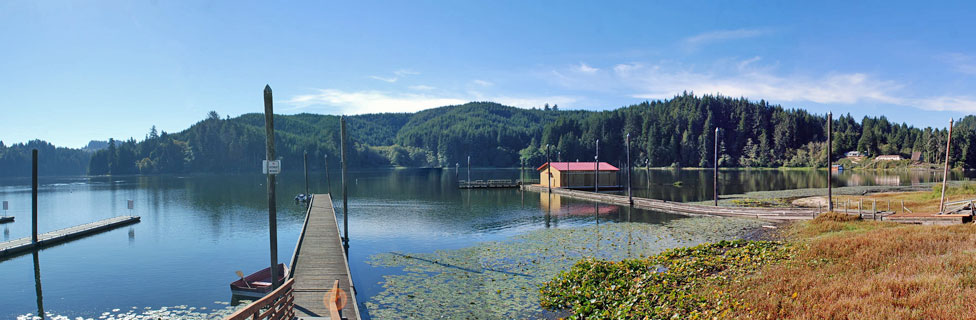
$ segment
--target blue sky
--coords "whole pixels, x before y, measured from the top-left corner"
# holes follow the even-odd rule
[[[820,113],[879,115],[918,126],[944,127],[949,119],[976,112],[976,33],[975,4],[963,2],[755,2],[735,1],[654,3],[650,2],[436,1],[349,2],[197,1],[1,1],[0,10],[0,139],[8,144],[38,138],[63,146],[80,147],[92,139],[143,137],[152,125],[167,131],[179,131],[204,118],[209,109],[230,116],[263,111],[261,91],[266,83],[274,88],[276,112],[346,114],[412,111],[475,100],[488,100],[521,107],[538,107],[548,102],[566,109],[609,109],[690,91],[759,99]]]

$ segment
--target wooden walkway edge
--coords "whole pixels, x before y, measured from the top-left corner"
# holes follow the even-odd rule
[[[753,218],[769,220],[801,220],[812,219],[817,213],[817,209],[799,208],[772,208],[750,207],[728,207],[703,205],[634,197],[633,199],[635,208],[685,215],[700,216],[704,215]],[[551,193],[577,199],[604,203],[625,206],[629,205],[628,196],[558,188],[553,188]],[[523,190],[546,193],[548,188],[538,185],[523,185]]]
[[[114,229],[123,226],[139,222],[141,217],[135,216],[119,216],[94,222],[57,230],[38,235],[38,240],[35,244],[31,241],[31,237],[27,237],[0,243],[0,259],[8,258],[20,254],[40,249],[60,243],[86,236],[95,234]]]
[[[309,204],[304,224],[292,260],[291,275],[295,281],[293,290],[295,315],[300,319],[331,319],[330,312],[325,303],[327,296],[332,292],[337,280],[346,297],[341,313],[344,319],[360,319],[358,305],[345,251],[342,242],[334,208],[329,194],[315,194]]]

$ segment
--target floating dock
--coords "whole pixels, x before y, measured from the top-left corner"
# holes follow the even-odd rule
[[[458,182],[458,189],[469,189],[492,188],[519,188],[519,183],[515,181],[511,180],[478,180],[470,181],[462,180]]]
[[[340,311],[342,319],[360,319],[355,289],[349,269],[347,257],[341,239],[335,211],[329,194],[315,194],[310,202],[302,230],[292,259],[291,274],[294,280],[293,293],[295,314],[300,319],[330,318],[330,312],[325,303],[326,296],[330,293],[338,280],[338,287],[346,296],[346,302]]]
[[[82,237],[99,233],[117,228],[123,226],[136,223],[140,221],[140,217],[136,216],[119,216],[85,224],[71,227],[40,234],[36,243],[32,242],[31,237],[27,237],[0,243],[0,259],[11,257],[19,254],[28,252]]]
[[[14,217],[12,216],[0,216],[0,224],[9,223],[14,222]]]
[[[775,208],[753,207],[728,207],[674,202],[645,198],[633,197],[633,206],[636,208],[678,214],[696,216],[707,215],[737,217],[756,218],[768,220],[805,220],[814,218],[818,212],[814,209],[806,208]],[[559,188],[553,188],[551,193],[577,199],[624,206],[631,205],[626,195],[609,194]],[[523,190],[544,193],[548,192],[548,188],[540,185],[522,185]]]

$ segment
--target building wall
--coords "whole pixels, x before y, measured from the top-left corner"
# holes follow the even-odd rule
[[[571,171],[563,172],[554,169],[552,172],[552,187],[581,188],[592,188],[594,185],[594,175],[592,171]],[[611,171],[601,171],[599,174],[599,182],[601,187],[619,186],[617,172]],[[549,182],[547,174],[548,168],[540,172],[540,185],[547,187]]]

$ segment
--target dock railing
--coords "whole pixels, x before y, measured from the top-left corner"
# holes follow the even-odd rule
[[[294,279],[290,279],[276,290],[271,293],[229,316],[224,320],[244,320],[248,319],[253,320],[290,320],[295,318],[293,289]]]

